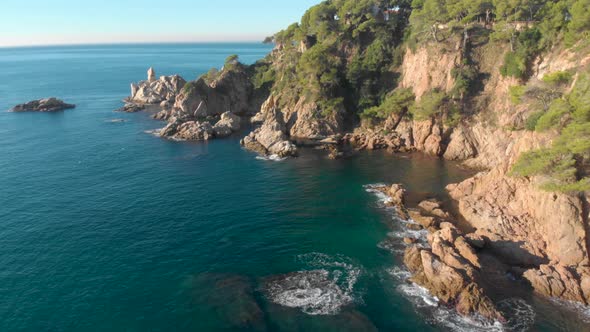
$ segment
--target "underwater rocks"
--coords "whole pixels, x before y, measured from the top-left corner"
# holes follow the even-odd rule
[[[127,99],[128,102],[139,104],[159,104],[165,101],[174,101],[177,95],[180,93],[186,82],[183,78],[178,75],[166,76],[162,76],[156,80],[153,68],[148,69],[148,80],[131,84],[131,95]]]
[[[196,293],[194,296],[201,310],[208,310],[224,324],[228,330],[268,331],[265,319],[265,315],[255,296],[255,286],[251,279],[246,276],[227,274],[204,273],[193,278],[192,283]]]
[[[22,104],[16,105],[8,111],[13,112],[56,112],[68,109],[71,109],[77,107],[73,104],[68,104],[63,101],[53,97],[50,98],[35,100]]]

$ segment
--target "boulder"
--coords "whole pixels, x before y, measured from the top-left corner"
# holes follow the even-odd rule
[[[73,104],[68,104],[63,101],[53,97],[50,98],[35,100],[22,104],[16,105],[8,111],[15,112],[56,112],[77,107]]]
[[[241,118],[238,116],[230,112],[226,112],[221,115],[221,119],[214,125],[217,126],[223,126],[227,127],[233,132],[240,130],[241,126]]]
[[[438,226],[438,220],[435,218],[430,216],[426,216],[422,215],[419,211],[413,210],[409,210],[408,212],[411,219],[421,225],[425,228],[436,227]]]

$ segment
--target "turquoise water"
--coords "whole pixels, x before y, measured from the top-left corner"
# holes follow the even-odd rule
[[[417,198],[444,194],[444,185],[464,179],[469,173],[455,165],[422,156],[394,156],[381,153],[365,153],[349,160],[331,161],[315,150],[304,150],[300,158],[277,162],[262,160],[239,147],[240,136],[206,143],[170,142],[145,133],[162,125],[144,113],[128,114],[112,113],[128,93],[130,82],[144,79],[147,67],[153,66],[159,75],[178,73],[189,80],[221,64],[227,55],[236,53],[248,64],[266,55],[270,47],[256,44],[203,44],[199,45],[135,45],[0,49],[0,111],[35,98],[55,96],[78,105],[76,109],[54,114],[0,112],[0,331],[287,331],[334,330],[428,331],[474,329],[447,312],[424,304],[418,289],[407,289],[399,277],[399,228],[392,216],[364,186],[375,183],[404,182]],[[516,316],[531,330],[583,330],[584,323],[552,305],[532,297],[526,299],[539,313]],[[289,309],[297,298],[281,297],[276,294],[289,281],[317,283],[329,296]],[[313,295],[312,286],[305,295]]]

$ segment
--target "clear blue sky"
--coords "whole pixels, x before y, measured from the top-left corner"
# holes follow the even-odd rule
[[[0,6],[0,46],[125,42],[153,42],[224,41],[259,40],[299,20],[306,9],[321,0],[227,0],[223,1],[217,0],[5,0]]]

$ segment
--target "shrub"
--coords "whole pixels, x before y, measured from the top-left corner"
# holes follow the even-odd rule
[[[549,129],[553,128],[560,124],[560,122],[563,116],[571,112],[571,106],[566,100],[562,99],[555,99],[551,104],[548,111],[539,118],[534,129],[537,131],[545,131]]]
[[[423,95],[419,102],[413,105],[410,110],[415,119],[419,121],[425,120],[434,116],[441,114],[441,109],[444,104],[446,100],[446,94],[438,90],[433,90]]]
[[[529,115],[529,116],[526,121],[525,125],[525,129],[530,131],[534,131],[540,118],[543,116],[544,112],[542,111],[538,111]]]
[[[522,101],[522,97],[523,97],[526,91],[526,87],[522,85],[517,85],[509,87],[509,92],[512,104],[518,104]]]
[[[558,71],[553,73],[547,74],[543,77],[542,81],[548,84],[555,85],[557,85],[566,84],[570,82],[572,78],[572,74],[570,72],[564,71]]]
[[[383,102],[378,106],[373,107],[366,109],[361,115],[361,117],[367,118],[384,119],[388,117],[392,114],[402,114],[406,112],[414,103],[415,97],[411,89],[397,89],[387,96]]]

